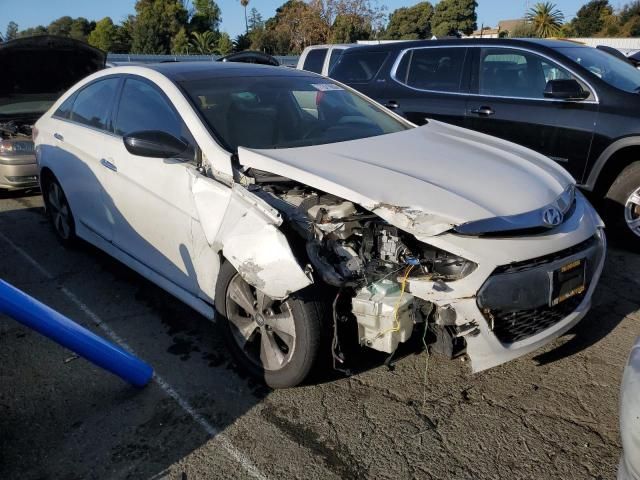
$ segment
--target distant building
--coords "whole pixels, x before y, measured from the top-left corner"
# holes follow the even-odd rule
[[[525,19],[514,19],[512,20],[501,20],[499,23],[497,28],[484,27],[480,30],[475,31],[471,34],[464,38],[497,38],[509,36],[512,31],[519,26],[525,23]]]

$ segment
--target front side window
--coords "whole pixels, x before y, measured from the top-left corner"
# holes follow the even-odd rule
[[[402,83],[417,89],[444,92],[459,92],[466,52],[466,48],[425,48],[411,50],[404,53],[396,72],[396,79]]]
[[[120,79],[115,77],[97,81],[82,89],[76,94],[72,109],[69,117],[72,121],[99,129],[104,130],[109,129],[107,124],[113,103],[114,103],[115,95]]]
[[[331,72],[331,77],[341,82],[348,83],[365,83],[371,81],[378,72],[388,55],[388,52],[355,52],[351,53],[343,54]]]
[[[327,51],[326,47],[325,49],[313,49],[309,51],[303,65],[304,70],[316,73],[322,73],[322,69]]]
[[[388,113],[385,109],[326,79],[315,77],[283,76],[279,77],[253,77],[213,78],[180,82],[181,86],[220,142],[231,151],[237,151],[238,147],[265,149],[298,147],[332,143],[392,133],[412,127]]]
[[[583,84],[564,68],[542,57],[531,53],[513,49],[497,48],[483,48],[481,52],[478,75],[478,93],[487,96],[523,98],[528,99],[544,99],[544,93],[548,80],[563,80],[574,79]]]
[[[556,50],[588,70],[610,85],[621,90],[633,93],[640,93],[640,71],[628,63],[610,54],[594,48],[586,47],[563,47]]]
[[[123,136],[136,131],[162,131],[186,140],[190,143],[194,142],[182,120],[161,92],[155,87],[147,82],[129,77],[125,82],[122,92],[115,122],[115,128],[116,134]]]

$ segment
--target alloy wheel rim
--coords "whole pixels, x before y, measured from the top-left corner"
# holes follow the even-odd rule
[[[69,207],[60,187],[55,183],[51,183],[48,193],[48,201],[52,222],[57,233],[65,240],[69,238],[71,233],[70,212]]]
[[[626,202],[625,207],[625,220],[627,224],[630,229],[636,236],[640,237],[640,187],[629,196]]]
[[[265,295],[244,281],[240,275],[236,274],[229,284],[226,294],[226,310],[233,337],[237,345],[249,360],[255,365],[266,371],[279,371],[289,364],[295,351],[296,335],[294,318],[290,306],[285,302],[278,302]]]

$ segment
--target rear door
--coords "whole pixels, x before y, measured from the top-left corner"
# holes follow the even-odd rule
[[[414,123],[422,126],[430,118],[457,125],[463,125],[466,105],[465,95],[468,91],[468,70],[466,66],[467,48],[452,46],[434,46],[408,49],[399,53],[398,57],[390,73],[390,81],[387,81],[380,103],[402,115]]]
[[[545,56],[524,49],[499,47],[475,47],[474,51],[471,84],[471,93],[466,110],[467,126],[472,129],[505,139],[532,149],[555,160],[564,166],[577,180],[581,181],[591,145],[598,109],[595,94],[585,82],[563,66]],[[573,79],[577,80],[591,96],[583,101],[547,99],[543,95],[548,80]]]
[[[68,199],[77,222],[108,241],[112,240],[113,226],[112,213],[105,190],[105,185],[108,181],[105,170],[104,145],[105,139],[110,137],[109,129],[110,117],[120,81],[119,77],[113,76],[95,81],[79,90],[54,113],[53,132],[53,145],[47,145],[44,154],[50,157],[50,163]]]

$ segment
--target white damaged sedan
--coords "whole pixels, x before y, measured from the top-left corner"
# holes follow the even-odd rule
[[[505,141],[434,121],[419,128],[342,84],[307,72],[258,65],[200,62],[112,68],[90,76],[72,88],[37,123],[34,133],[45,205],[58,237],[67,245],[79,237],[99,247],[211,319],[217,311],[232,354],[247,368],[276,388],[302,383],[322,354],[333,355],[336,367],[348,361],[344,353],[352,343],[391,354],[414,335],[451,357],[466,354],[476,372],[528,353],[567,331],[586,315],[604,263],[605,243],[602,222],[567,172],[544,156]]]

